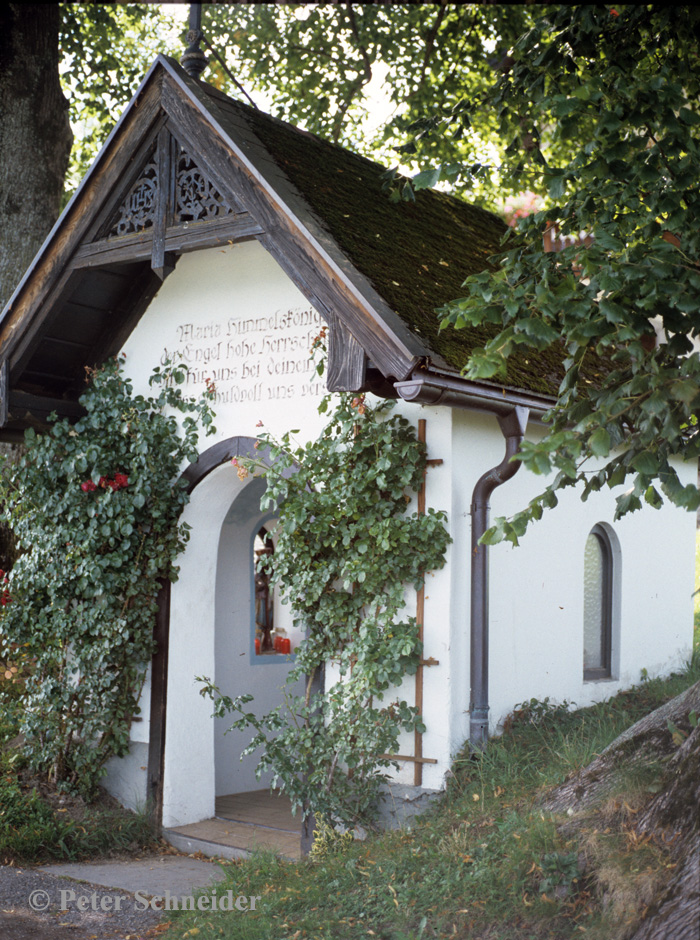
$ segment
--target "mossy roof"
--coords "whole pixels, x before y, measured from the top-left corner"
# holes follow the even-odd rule
[[[451,371],[461,372],[474,349],[482,346],[494,333],[492,328],[439,329],[438,307],[463,295],[462,285],[467,276],[491,268],[489,258],[499,251],[507,226],[497,215],[451,195],[434,190],[417,191],[415,201],[392,201],[386,188],[386,167],[262,112],[229,99],[282,171],[301,194],[320,224],[327,230],[346,257],[361,272],[412,332],[438,357]],[[554,395],[563,375],[562,355],[553,350],[540,354],[513,355],[509,361],[505,386]],[[219,106],[223,96],[215,91]]]

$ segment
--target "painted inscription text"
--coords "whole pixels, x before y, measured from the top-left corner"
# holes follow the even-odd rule
[[[318,377],[310,357],[312,344],[324,322],[316,310],[295,308],[257,317],[231,317],[225,321],[214,320],[204,323],[185,322],[177,325],[174,345],[163,350],[162,363],[169,357],[187,364],[187,386],[203,386],[208,378],[216,384],[216,405],[249,402],[262,402],[303,397],[318,397],[325,392],[324,384]]]

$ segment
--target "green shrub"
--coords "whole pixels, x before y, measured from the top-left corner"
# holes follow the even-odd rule
[[[8,664],[20,651],[30,665],[22,684],[20,725],[30,766],[57,783],[93,794],[107,758],[127,752],[131,719],[138,710],[138,700],[152,651],[152,627],[161,580],[177,578],[176,558],[188,539],[187,527],[178,520],[188,497],[179,476],[182,464],[197,458],[198,422],[212,430],[211,387],[200,400],[184,399],[179,390],[185,375],[184,367],[156,369],[150,383],[158,388],[151,397],[137,396],[116,359],[94,374],[80,401],[87,413],[74,424],[55,418],[46,434],[26,431],[26,454],[4,474],[1,498],[5,502],[21,552],[2,588],[0,612],[0,660]],[[16,692],[16,684],[0,693]]]

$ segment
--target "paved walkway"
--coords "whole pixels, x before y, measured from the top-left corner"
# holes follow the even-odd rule
[[[167,911],[201,904],[200,909],[230,910],[240,916],[252,903],[234,891],[217,887],[226,876],[221,864],[188,855],[158,854],[124,860],[49,864],[36,868],[0,867],[0,940],[147,940],[168,916]],[[288,798],[265,791],[218,797],[215,818],[164,833],[169,842],[185,853],[201,852],[210,856],[245,857],[256,847],[272,848],[285,858],[300,858],[300,823],[292,814]],[[199,889],[202,902],[191,900]]]
[[[173,897],[190,894],[196,890],[221,880],[226,876],[219,864],[188,857],[167,855],[157,855],[143,858],[110,861],[44,864],[39,870],[46,873],[132,893],[140,892],[149,897],[163,897],[168,890]]]
[[[154,855],[120,861],[51,864],[36,868],[0,866],[0,939],[5,940],[101,940],[145,940],[155,936],[155,927],[168,915],[159,909],[165,901],[178,906],[188,906],[188,899],[200,888],[221,907],[223,902],[218,884],[226,875],[218,863],[180,856]]]

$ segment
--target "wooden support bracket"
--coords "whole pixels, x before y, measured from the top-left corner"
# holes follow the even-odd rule
[[[345,391],[359,391],[365,383],[367,358],[363,348],[347,329],[336,314],[332,314],[329,318],[329,334],[326,383],[328,390],[332,392]]]

